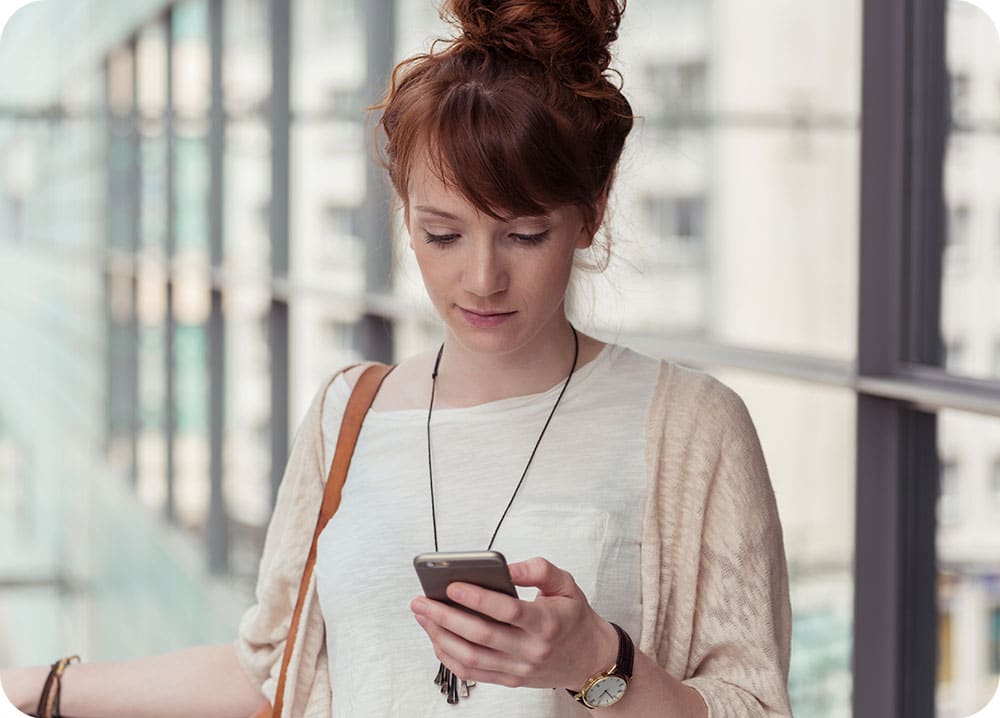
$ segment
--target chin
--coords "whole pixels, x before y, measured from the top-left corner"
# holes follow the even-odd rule
[[[477,353],[492,355],[500,355],[507,354],[516,350],[524,343],[524,337],[513,327],[497,327],[485,329],[468,326],[460,316],[457,321],[448,323],[449,332],[466,350]]]

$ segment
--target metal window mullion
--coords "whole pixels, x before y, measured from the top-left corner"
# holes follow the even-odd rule
[[[269,215],[272,277],[287,280],[289,272],[289,189],[290,95],[291,3],[286,0],[270,0],[272,85],[268,106],[272,153],[271,158],[272,197]],[[271,368],[271,418],[270,422],[272,507],[275,502],[289,448],[289,356],[288,299],[272,293],[268,318],[268,340]]]
[[[211,305],[208,332],[209,412],[210,458],[210,494],[206,533],[209,570],[217,575],[228,570],[228,535],[227,514],[223,489],[223,448],[225,425],[225,320],[222,309],[223,303],[222,291],[214,285],[211,291]],[[210,179],[209,186],[209,235],[211,266],[214,270],[221,268],[223,260],[223,181],[225,126],[222,81],[223,43],[223,0],[208,0],[211,92],[209,146]]]
[[[934,713],[934,496],[936,492],[935,415],[914,410],[905,401],[859,393],[857,415],[857,463],[853,677],[853,715],[895,718],[930,718]],[[913,20],[918,0],[864,0],[858,344],[858,384],[899,376],[909,358],[913,324],[910,319],[918,314],[909,267],[914,254],[911,229],[917,216],[911,212],[913,168],[912,122],[914,110],[922,109],[911,93],[911,74],[914,63]]]
[[[365,165],[365,197],[362,209],[361,227],[366,250],[365,271],[367,292],[381,293],[391,289],[392,242],[389,212],[392,194],[383,170],[376,162],[368,161]],[[394,64],[396,7],[395,0],[369,0],[364,6],[366,57],[365,100],[369,106],[380,101]],[[391,362],[394,355],[393,324],[386,318],[366,311],[355,329],[355,343],[362,356],[376,361]]]

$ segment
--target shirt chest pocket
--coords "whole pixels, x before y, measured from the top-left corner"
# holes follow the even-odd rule
[[[494,546],[512,563],[534,557],[541,557],[572,574],[577,584],[588,597],[595,595],[604,558],[608,524],[608,513],[597,509],[542,506],[528,504],[511,513],[506,520]],[[532,600],[538,592],[532,588],[518,588],[519,595],[526,600]]]

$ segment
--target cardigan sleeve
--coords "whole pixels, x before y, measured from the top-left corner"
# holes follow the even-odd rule
[[[322,405],[331,378],[317,392],[294,437],[267,530],[259,567],[255,595],[256,603],[246,610],[239,623],[238,636],[235,645],[238,659],[248,678],[273,705],[284,650],[307,556],[310,548],[318,510],[321,503],[326,477],[323,461]]]
[[[685,683],[698,690],[707,704],[709,718],[792,716],[787,691],[791,630],[791,615],[786,558],[776,502],[756,430],[743,401],[735,392],[715,380],[712,399],[699,413],[700,433],[713,443],[714,469],[705,488],[692,632]]]

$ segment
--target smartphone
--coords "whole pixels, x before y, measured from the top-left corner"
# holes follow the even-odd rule
[[[494,619],[456,603],[447,597],[446,587],[453,582],[465,582],[510,595],[514,598],[518,597],[510,575],[505,557],[497,551],[477,551],[475,552],[447,552],[425,553],[416,556],[413,561],[416,572],[427,597],[462,609],[490,620]]]

